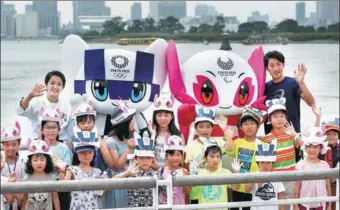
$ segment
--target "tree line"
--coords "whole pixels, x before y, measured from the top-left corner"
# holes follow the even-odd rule
[[[133,20],[129,25],[127,21],[123,21],[122,17],[118,16],[104,22],[102,32],[92,31],[86,32],[83,36],[112,36],[124,33],[149,33],[156,32],[172,34],[184,33],[185,28],[177,18],[171,16],[160,20],[156,22],[153,18],[147,18],[139,20]],[[248,22],[240,24],[237,34],[268,33],[285,33],[289,32],[293,33],[334,32],[339,32],[339,23],[332,24],[327,27],[320,27],[316,29],[312,26],[304,26],[298,25],[297,21],[290,19],[286,19],[277,24],[273,29],[270,29],[267,23],[262,21]],[[217,16],[215,23],[211,25],[203,23],[198,26],[191,26],[188,31],[188,33],[211,33],[222,34],[224,31],[225,25],[223,16]],[[232,34],[236,32],[227,31]]]

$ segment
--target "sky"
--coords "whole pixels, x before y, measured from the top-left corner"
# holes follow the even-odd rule
[[[216,9],[219,13],[224,13],[225,16],[237,16],[240,22],[246,22],[248,16],[250,16],[252,12],[257,10],[262,14],[269,14],[269,22],[278,22],[283,20],[289,18],[295,19],[295,5],[298,1],[187,1],[187,16],[194,16],[194,13],[196,4],[203,4],[214,5]],[[128,19],[130,16],[130,9],[131,5],[135,2],[140,2],[142,5],[142,16],[146,18],[149,13],[149,1],[106,1],[107,6],[111,7],[111,12],[112,16],[122,16],[124,19]],[[58,9],[61,13],[61,23],[65,24],[72,21],[72,17],[73,13],[72,8],[72,1],[58,1]],[[15,4],[18,13],[24,13],[26,4],[32,4],[32,1],[4,1],[7,3]],[[304,1],[306,4],[306,16],[309,17],[309,14],[316,11],[316,1]]]

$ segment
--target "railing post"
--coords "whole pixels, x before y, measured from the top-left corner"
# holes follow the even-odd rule
[[[158,180],[157,175],[153,175],[155,176],[153,177],[156,181],[156,185],[154,189],[153,187],[153,208],[156,210],[158,210],[158,203],[159,205],[158,194],[159,184]]]
[[[170,206],[172,210],[173,204],[173,186],[172,177],[171,175],[167,177],[167,202],[168,206]]]
[[[339,179],[337,179],[336,182],[336,197],[338,197],[339,199],[340,194],[339,192],[340,190],[339,184],[340,186]],[[336,210],[340,210],[340,203],[339,205],[340,202],[339,201],[334,203],[336,203]]]

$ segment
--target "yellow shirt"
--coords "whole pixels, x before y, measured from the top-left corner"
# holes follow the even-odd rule
[[[200,140],[196,139],[195,140],[188,143],[186,147],[186,158],[184,162],[189,163],[189,167],[190,175],[196,175],[199,173],[200,169],[199,164],[203,158],[204,154],[204,149],[205,149],[204,145]],[[199,196],[199,187],[192,187],[192,189],[190,195],[190,200],[197,200]],[[215,140],[218,145],[222,149],[222,153],[224,153],[224,149],[225,141],[221,139],[212,139]],[[222,169],[222,162],[221,160],[220,166]]]
[[[236,158],[240,161],[241,165],[243,162],[243,165],[240,170],[240,173],[244,173],[255,172],[259,170],[256,161],[255,157],[256,153],[256,148],[255,141],[253,142],[249,142],[247,141],[243,138],[239,138],[234,141],[234,150],[228,151],[225,153],[229,156]],[[237,191],[241,192],[246,193],[244,184],[241,184],[239,190]]]
[[[201,186],[200,189],[199,199],[199,204],[224,203],[228,202],[228,198],[227,189],[231,185],[207,185],[205,186]],[[228,170],[223,168],[219,168],[217,171],[213,172],[208,171],[205,167],[200,170],[200,175],[208,175],[206,176],[215,175],[221,175],[230,174],[232,173]],[[214,209],[217,210],[222,210],[222,209]],[[223,209],[227,209],[228,208],[223,208]]]

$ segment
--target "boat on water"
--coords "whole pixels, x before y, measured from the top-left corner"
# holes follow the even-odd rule
[[[203,40],[203,44],[206,45],[210,44],[209,43],[208,40],[204,39],[206,40]]]
[[[153,42],[159,38],[123,38],[119,40],[118,44],[121,45],[149,45]]]
[[[286,39],[288,38],[279,37],[281,36],[275,37],[268,36],[262,35],[250,35],[247,39],[242,41],[243,44],[245,45],[262,44],[260,45],[269,44],[279,44],[286,45],[290,43],[290,40]]]

